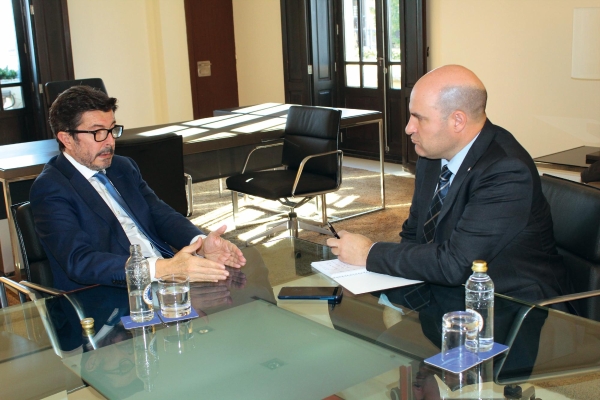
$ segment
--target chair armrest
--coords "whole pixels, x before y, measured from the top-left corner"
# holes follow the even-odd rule
[[[266,139],[261,139],[261,143],[267,143],[279,141],[283,141],[281,142],[282,144],[284,140],[285,142],[285,138],[281,137],[283,138]]]
[[[591,297],[600,296],[600,290],[593,290],[595,291],[590,291],[570,294],[568,295],[553,297],[555,298],[545,299],[535,303],[535,304],[541,306],[545,306],[565,302],[582,299]]]
[[[56,296],[63,296],[70,302],[79,318],[81,320],[85,318],[83,308],[75,296],[68,295],[72,292],[66,292],[62,290],[53,288],[30,282],[24,280],[20,282],[20,285],[33,290],[30,290],[31,293],[41,292],[49,295]]]
[[[295,181],[291,192],[293,197],[294,196],[299,181],[301,177],[302,172],[305,165],[309,160],[313,158],[325,156],[333,154],[337,154],[338,163],[338,167],[337,182],[339,187],[341,180],[342,162],[343,154],[342,150],[335,150],[327,152],[307,156],[303,159],[299,166]]]
[[[247,157],[243,168],[241,174],[244,174],[249,161],[251,156],[255,151],[259,150],[283,145],[283,141],[281,141],[281,142],[273,144],[266,145],[262,145],[258,146],[251,150]],[[277,140],[282,140],[280,139],[274,139]]]
[[[41,297],[37,291],[36,292],[37,288],[32,288],[28,287],[29,282],[25,281],[20,282],[16,282],[6,277],[0,277],[0,298],[1,296],[2,307],[8,306],[8,303],[6,299],[6,287],[18,293],[21,304],[26,301],[26,296],[30,298],[33,302],[41,298]],[[38,286],[38,285],[31,284],[31,285]]]
[[[58,296],[64,294],[65,292],[61,290],[53,288],[30,282],[24,280],[20,282],[20,284],[30,289],[47,294],[54,296]]]

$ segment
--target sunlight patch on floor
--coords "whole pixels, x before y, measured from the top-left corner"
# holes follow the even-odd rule
[[[330,204],[328,200],[328,209],[331,207],[343,208],[348,206],[361,197],[358,195],[350,195],[340,199],[340,200]]]
[[[191,221],[196,225],[206,225],[214,222],[214,220],[222,218],[225,215],[232,215],[232,209],[231,205],[226,205],[228,206],[223,206],[205,214],[192,218]]]
[[[380,174],[378,172],[377,174],[371,175],[364,175],[352,177],[347,177],[343,176],[342,180],[343,182],[348,181],[355,180],[359,180],[371,178],[380,178]]]
[[[413,204],[411,203],[403,203],[399,204],[391,204],[393,205],[386,204],[386,209],[391,208],[402,208],[409,207]]]

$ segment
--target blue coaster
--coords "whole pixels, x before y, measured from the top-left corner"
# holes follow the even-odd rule
[[[497,343],[494,342],[492,349],[486,352],[473,353],[468,351],[463,351],[463,357],[458,359],[457,355],[461,349],[457,348],[450,350],[445,356],[443,362],[441,353],[424,360],[426,363],[453,373],[459,373],[492,358],[497,355],[508,350],[508,346]]]
[[[159,317],[157,312],[155,312],[154,315],[153,319],[149,321],[139,323],[132,320],[130,316],[125,316],[121,317],[121,320],[125,329],[130,329],[148,326],[156,325],[161,323],[161,321]]]
[[[174,322],[191,319],[198,318],[199,316],[195,309],[192,306],[190,314],[181,317],[175,318],[168,318],[164,316],[163,316],[161,311],[158,311],[156,314],[159,316],[163,323],[167,323]]]

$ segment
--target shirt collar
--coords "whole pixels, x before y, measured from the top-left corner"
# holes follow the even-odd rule
[[[453,176],[455,176],[460,168],[468,152],[479,135],[479,132],[473,139],[450,160],[442,159],[441,162],[441,167],[447,165],[449,170],[452,172]]]
[[[98,171],[92,170],[85,166],[81,164],[77,161],[71,156],[67,153],[63,151],[63,154],[80,173],[88,180],[90,180]]]

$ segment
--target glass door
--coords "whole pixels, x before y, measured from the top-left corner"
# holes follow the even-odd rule
[[[23,142],[31,139],[29,133],[32,118],[31,107],[31,84],[26,66],[26,58],[24,53],[24,35],[21,8],[18,0],[0,0],[0,91],[2,95],[2,101],[0,105],[0,145]]]
[[[371,90],[379,90],[380,70],[379,65],[381,51],[378,38],[378,32],[376,0],[344,0],[343,24],[344,28],[344,44],[345,82],[346,87]]]
[[[338,58],[342,61],[340,89],[341,99],[345,107],[381,111],[384,115],[385,141],[386,159],[400,162],[402,158],[401,151],[401,135],[389,136],[390,128],[397,132],[401,123],[400,108],[402,73],[400,10],[400,0],[341,0],[341,21],[338,33],[338,48],[342,50]],[[342,136],[342,147],[346,153],[372,158],[378,157],[379,138],[376,127],[367,126],[347,129]]]

